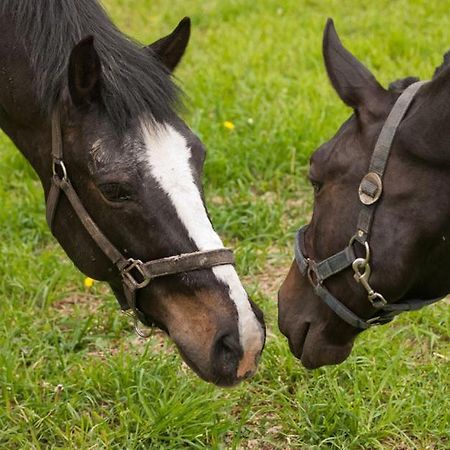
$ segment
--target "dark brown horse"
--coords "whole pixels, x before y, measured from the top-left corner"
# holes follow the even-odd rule
[[[41,179],[47,202],[48,221],[56,238],[79,269],[90,277],[108,282],[123,308],[130,308],[147,324],[153,323],[167,331],[190,366],[203,378],[220,385],[231,385],[254,373],[264,342],[264,327],[261,313],[248,298],[232,264],[232,254],[226,250],[211,224],[203,200],[201,181],[205,150],[201,142],[177,115],[178,91],[170,77],[184,53],[190,35],[190,20],[184,18],[172,34],[145,48],[138,45],[118,31],[95,0],[2,0],[0,6],[0,126],[29,161]]]
[[[323,47],[325,64],[331,83],[344,103],[353,109],[353,113],[331,140],[321,146],[311,157],[309,177],[315,193],[313,216],[310,224],[298,233],[296,245],[296,258],[279,292],[279,327],[288,339],[292,351],[307,368],[340,363],[348,357],[357,334],[374,324],[386,323],[400,312],[419,308],[435,301],[450,292],[450,98],[450,70],[446,59],[430,82],[422,84],[412,77],[393,83],[387,91],[364,66],[342,46],[331,20],[325,28]]]

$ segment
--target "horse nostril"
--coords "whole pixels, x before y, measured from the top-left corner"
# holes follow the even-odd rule
[[[240,357],[240,353],[242,353],[240,346],[239,340],[234,335],[230,334],[226,334],[216,340],[216,352],[217,356],[221,357],[221,359],[231,362],[235,359]]]
[[[226,384],[234,384],[236,381],[238,365],[242,357],[243,353],[239,340],[239,336],[232,333],[227,333],[219,336],[216,340],[214,347],[214,367],[217,377],[221,379]]]

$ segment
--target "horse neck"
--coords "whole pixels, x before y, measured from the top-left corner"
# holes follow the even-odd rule
[[[22,43],[17,37],[8,17],[0,15],[0,62],[0,127],[10,138],[31,164],[43,182],[44,188],[48,186],[51,174],[51,150],[51,136],[50,119],[44,114],[33,89],[33,73],[30,62]]]

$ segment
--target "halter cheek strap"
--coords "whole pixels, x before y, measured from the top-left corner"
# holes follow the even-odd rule
[[[96,244],[115,266],[121,275],[126,302],[119,300],[122,310],[131,310],[135,318],[140,320],[144,324],[148,326],[152,325],[143,312],[137,307],[136,300],[137,291],[147,286],[152,279],[186,272],[211,268],[217,266],[236,263],[231,249],[223,248],[206,251],[199,251],[143,262],[137,259],[127,258],[116,248],[99,228],[85,208],[70,181],[66,167],[63,160],[63,145],[60,121],[60,112],[57,106],[52,113],[52,164],[53,174],[50,188],[46,202],[46,216],[49,227],[53,231],[53,225],[61,193],[65,195],[85,229]]]
[[[395,103],[378,137],[370,163],[368,172],[362,179],[359,189],[359,197],[362,205],[358,219],[356,238],[359,242],[363,244],[368,241],[376,207],[383,190],[383,180],[395,135],[400,124],[407,112],[415,96],[419,90],[428,81],[419,81],[408,86]]]
[[[305,257],[304,235],[307,227],[301,228],[297,234],[295,246],[295,256],[300,272],[309,279],[315,293],[319,297],[344,321],[357,328],[366,329],[374,325],[385,324],[402,312],[416,310],[436,302],[441,299],[410,299],[400,303],[388,304],[383,295],[373,289],[370,284],[371,269],[370,264],[371,255],[369,239],[376,206],[383,192],[383,179],[395,134],[401,122],[408,110],[417,92],[427,82],[418,82],[409,86],[400,96],[390,112],[377,140],[371,160],[368,173],[362,179],[358,192],[361,204],[356,233],[344,250],[320,262]],[[323,284],[325,280],[341,272],[352,267],[355,280],[365,288],[368,300],[377,311],[376,316],[366,320],[359,317],[334,296],[330,292]],[[357,258],[354,251],[354,246],[358,242],[362,245],[365,251],[365,257]]]

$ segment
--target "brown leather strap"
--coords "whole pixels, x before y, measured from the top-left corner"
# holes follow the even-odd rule
[[[143,266],[143,271],[147,277],[152,278],[160,277],[178,273],[204,269],[227,264],[235,264],[235,259],[232,250],[225,248],[206,251],[201,251],[178,255],[147,262]]]
[[[60,108],[57,104],[52,113],[51,127],[52,135],[52,148],[51,150],[53,175],[49,192],[46,201],[46,218],[48,226],[52,231],[53,223],[60,194],[60,189],[58,183],[58,177],[55,172],[56,166],[56,161],[62,161],[63,155],[62,134],[60,124]]]
[[[62,135],[60,123],[60,108],[58,104],[56,105],[52,113],[52,156],[53,160],[61,161],[63,158],[63,150]]]
[[[52,142],[53,176],[49,193],[47,197],[47,209],[46,213],[48,225],[52,228],[54,218],[61,190],[65,193],[74,210],[88,233],[109,259],[116,265],[122,261],[126,262],[127,260],[107,238],[100,230],[84,207],[75,190],[68,179],[65,166],[63,160],[63,146],[60,119],[60,109],[57,105],[52,112]]]
[[[57,182],[58,178],[54,176],[52,179],[50,189],[46,201],[46,218],[48,226],[52,231],[53,227],[53,223],[60,194],[61,191],[58,183]]]
[[[86,230],[99,247],[112,262],[116,265],[122,261],[126,261],[126,259],[100,230],[84,207],[76,192],[69,181],[63,179],[59,181],[59,185],[66,195],[72,207]]]

